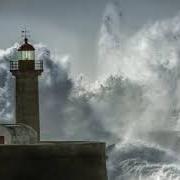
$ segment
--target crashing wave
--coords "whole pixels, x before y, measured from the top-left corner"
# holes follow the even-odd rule
[[[143,143],[139,141],[133,141],[135,142],[121,143],[117,144],[108,154],[108,161],[109,179],[112,180],[128,180],[126,179],[135,180],[159,180],[157,179],[166,180],[175,180],[180,179],[180,169],[178,156],[174,154],[174,153],[165,149],[163,149],[155,145],[150,145]]]

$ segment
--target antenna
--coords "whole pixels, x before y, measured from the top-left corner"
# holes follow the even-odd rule
[[[25,26],[23,31],[22,29],[21,32],[21,37],[24,38],[25,42],[29,41],[28,40],[29,37],[30,39],[30,34],[29,33],[31,32],[27,30]]]

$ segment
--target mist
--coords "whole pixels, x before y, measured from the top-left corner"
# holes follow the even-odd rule
[[[142,138],[149,135],[153,132],[170,131],[174,132],[178,130],[180,125],[179,117],[180,107],[180,44],[180,15],[167,19],[157,21],[149,22],[133,32],[128,30],[124,21],[124,12],[117,3],[108,3],[103,15],[97,47],[98,57],[96,65],[97,75],[94,81],[89,81],[89,78],[80,72],[78,78],[73,77],[71,72],[72,66],[72,59],[70,55],[66,54],[60,54],[52,55],[48,47],[42,43],[36,44],[36,59],[44,61],[44,71],[39,80],[40,110],[41,128],[41,140],[98,140],[107,142],[108,145],[116,143],[109,155],[111,160],[107,161],[111,179],[121,179],[122,169],[129,174],[141,174],[148,169],[151,179],[158,177],[162,167],[160,164],[165,163],[168,172],[172,170],[176,174],[179,167],[173,169],[170,163],[178,160],[175,154],[171,153],[155,140],[150,142]],[[0,49],[0,118],[2,122],[15,122],[14,115],[14,81],[9,71],[9,61],[16,59],[16,51],[19,45],[15,45],[5,50]],[[151,154],[147,157],[140,154],[145,150]],[[135,166],[128,164],[134,162],[136,155],[141,162],[135,160]],[[151,158],[155,155],[160,158],[156,161]],[[136,152],[135,157],[131,157],[132,152]],[[129,162],[124,157],[130,158]],[[129,171],[129,165],[133,171]],[[163,153],[165,156],[158,156]],[[119,167],[118,172],[114,171]],[[125,143],[130,143],[127,147]],[[137,171],[140,167],[142,171]],[[155,176],[151,175],[156,172]]]
[[[121,21],[123,14],[122,10],[116,4],[110,3],[105,10],[99,35],[99,42],[98,47],[99,57],[97,64],[98,75],[94,82],[89,82],[88,78],[81,74],[75,80],[71,75],[71,57],[68,55],[59,55],[53,56],[47,46],[40,44],[36,45],[36,49],[37,59],[43,60],[45,65],[45,69],[40,81],[40,107],[42,138],[55,139],[100,139],[106,140],[113,138],[117,139],[123,136],[127,137],[143,129],[149,130],[162,129],[178,129],[179,121],[179,42],[180,27],[179,20],[179,15],[169,19],[146,24],[131,36],[121,28],[123,24]],[[15,44],[13,47],[0,51],[1,65],[1,120],[13,120],[13,81],[8,68],[8,61],[15,58],[15,51],[19,44]]]

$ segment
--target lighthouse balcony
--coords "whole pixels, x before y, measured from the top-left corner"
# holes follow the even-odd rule
[[[12,72],[19,71],[23,72],[30,71],[36,71],[43,72],[43,61],[39,60],[33,61],[35,60],[20,60],[18,61],[10,61],[10,71]]]

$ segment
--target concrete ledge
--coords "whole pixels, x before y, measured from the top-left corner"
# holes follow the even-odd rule
[[[30,145],[0,145],[0,179],[11,180],[23,180],[33,179],[44,180],[107,180],[106,171],[105,143],[91,142],[92,143],[84,142],[41,142],[40,144]]]

